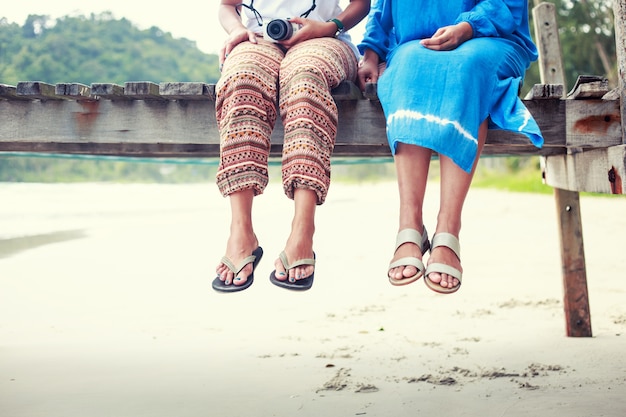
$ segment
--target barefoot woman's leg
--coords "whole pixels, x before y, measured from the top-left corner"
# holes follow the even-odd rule
[[[462,209],[483,147],[486,141],[488,124],[486,120],[480,125],[478,139],[478,152],[470,174],[463,170],[450,159],[444,156],[440,158],[441,177],[440,182],[440,207],[437,219],[437,227],[434,233],[450,233],[458,239],[461,228]],[[432,250],[427,264],[434,262],[445,264],[462,271],[460,260],[450,248],[444,246],[440,246]],[[459,280],[447,274],[437,272],[433,272],[428,275],[429,280],[440,285],[445,288],[452,288],[459,285]]]
[[[294,214],[291,227],[291,232],[286,243],[284,250],[288,260],[292,262],[303,259],[313,259],[313,238],[315,230],[315,214],[317,203],[317,194],[313,191],[302,188],[297,188],[294,192]],[[276,278],[280,280],[288,279],[291,282],[308,277],[314,272],[314,265],[306,265],[298,266],[286,272],[280,259],[275,260]]]
[[[414,229],[423,234],[424,229],[423,220],[423,205],[432,151],[421,147],[399,143],[394,158],[398,184],[400,202],[399,221],[399,231],[407,228]],[[393,257],[392,262],[403,257],[415,257],[422,260],[422,253],[416,245],[411,243],[405,243],[398,248]],[[398,280],[416,275],[417,270],[413,265],[396,267],[389,270],[388,276]]]
[[[232,260],[235,265],[239,265],[239,262],[251,254],[259,245],[259,243],[253,229],[252,218],[252,206],[254,195],[253,189],[246,189],[229,195],[231,210],[231,214],[230,235],[227,242],[226,253],[226,257]],[[247,264],[236,277],[232,271],[220,262],[216,269],[217,274],[226,285],[241,285],[245,284],[247,277],[253,272],[252,263]]]

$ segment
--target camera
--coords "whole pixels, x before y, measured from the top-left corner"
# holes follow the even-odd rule
[[[297,23],[292,23],[286,19],[273,19],[268,23],[264,25],[263,31],[263,35],[264,39],[269,41],[276,42],[286,40],[290,38],[300,27]]]

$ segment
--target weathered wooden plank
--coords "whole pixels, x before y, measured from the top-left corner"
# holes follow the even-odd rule
[[[91,99],[91,88],[83,84],[77,83],[59,83],[55,85],[55,93],[56,95],[65,97],[69,99],[76,100]]]
[[[159,84],[159,89],[160,95],[164,98],[171,100],[215,100],[215,85],[198,82],[168,82]]]
[[[615,100],[607,100],[588,99],[584,100],[566,100],[567,106],[567,114],[565,120],[565,128],[566,146],[569,148],[604,148],[622,144],[621,121],[619,102]]]
[[[350,100],[356,100],[364,98],[362,93],[359,87],[355,84],[351,82],[343,82],[335,88],[331,92],[335,101]]]
[[[626,145],[620,145],[606,148],[589,150],[567,155],[550,156],[551,163],[544,168],[545,182],[560,189],[572,191],[582,191],[611,194],[626,194]]]
[[[535,84],[527,94],[525,98],[527,100],[535,99],[536,100],[555,99],[559,99],[563,97],[564,93],[564,86],[561,84]]]
[[[164,100],[156,102],[149,100],[135,100],[125,101],[100,99],[93,102],[83,101],[29,102],[4,100],[0,102],[0,145],[2,151],[10,151],[9,142],[49,143],[48,148],[53,149],[55,142],[64,143],[91,141],[97,143],[130,142],[144,143],[157,142],[186,143],[219,143],[215,113],[214,102],[209,100],[192,100],[183,104],[177,101]],[[495,130],[489,132],[486,154],[552,154],[565,152],[564,119],[568,102],[561,100],[533,100],[526,103],[529,109],[536,114],[546,139],[546,146],[541,150],[535,149],[523,135]],[[384,115],[378,101],[362,100],[337,100],[341,120],[338,127],[337,148],[346,147],[353,149],[376,149],[374,157],[389,151],[378,148],[387,146]],[[271,140],[279,146],[282,142],[283,130],[279,120]],[[590,142],[603,146],[601,140]]]
[[[132,98],[136,100],[165,100],[160,94],[160,89],[158,84],[152,82],[144,81],[142,82],[126,82],[124,86],[124,91],[126,96]]]
[[[19,82],[17,86],[17,94],[30,99],[35,100],[57,100],[66,99],[65,97],[57,95],[55,85],[50,84],[36,81],[28,81],[26,82]]]
[[[127,97],[124,93],[124,87],[116,84],[108,83],[95,83],[91,85],[91,90],[93,95],[99,98],[110,100],[129,100],[133,98]]]
[[[16,142],[21,141],[54,151],[54,142],[65,143],[89,141],[96,143],[139,143],[162,142],[218,145],[219,141],[213,100],[105,100],[100,97],[100,85],[92,89],[92,96],[101,100],[58,101],[50,102],[7,100],[0,101],[0,150],[11,151]],[[523,135],[499,130],[490,130],[484,155],[552,155],[565,153],[569,147],[603,148],[618,143],[614,118],[607,120],[607,114],[615,113],[616,102],[562,100],[525,100],[525,104],[537,120],[545,138],[544,149],[536,149]],[[379,102],[363,99],[353,100],[337,100],[340,117],[337,140],[337,152],[363,152],[359,156],[373,156],[388,155],[384,116]],[[581,126],[572,123],[569,129],[576,132],[576,141],[567,144],[566,117],[575,120],[591,120]],[[279,120],[272,137],[277,149],[282,143],[283,130]],[[21,151],[30,145],[19,145]]]
[[[608,79],[599,76],[587,75],[580,75],[571,91],[567,94],[567,98],[574,99],[601,98],[609,92],[609,88]]]
[[[0,84],[0,99],[13,100],[30,100],[26,97],[20,96],[17,93],[17,88],[14,86],[4,84]]]
[[[364,94],[364,97],[370,100],[378,100],[377,91],[377,84],[375,83],[366,83],[363,94]]]

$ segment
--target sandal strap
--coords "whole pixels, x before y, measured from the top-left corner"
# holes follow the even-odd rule
[[[244,267],[250,263],[253,263],[256,259],[256,255],[250,255],[245,258],[242,261],[239,268],[237,268],[231,260],[227,257],[226,256],[222,257],[221,262],[231,271],[236,275],[238,275]]]
[[[434,235],[431,245],[431,253],[434,248],[441,246],[447,247],[453,251],[460,260],[460,244],[458,238],[452,234],[443,232],[444,233],[439,233]]]
[[[389,264],[388,269],[392,269],[396,267],[405,266],[413,266],[420,272],[425,270],[424,263],[417,258],[413,257],[405,257],[397,260]]]
[[[419,233],[416,229],[407,228],[399,231],[396,238],[396,242],[395,251],[404,243],[412,243],[418,246],[424,254],[429,247],[428,236],[425,226],[424,228],[424,234]]]
[[[434,272],[446,274],[454,277],[459,280],[459,287],[462,279],[462,273],[457,269],[448,265],[441,263],[432,263],[428,265],[424,274],[427,278],[430,273]],[[439,284],[432,283],[432,285],[437,285]]]
[[[306,265],[312,265],[314,266],[316,262],[315,258],[304,258],[296,261],[295,260],[293,264],[290,264],[284,251],[282,251],[279,255],[279,257],[286,271],[292,269],[297,266]]]

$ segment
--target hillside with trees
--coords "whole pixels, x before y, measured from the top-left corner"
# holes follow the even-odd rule
[[[175,81],[216,82],[219,76],[217,55],[206,54],[198,49],[195,42],[187,39],[174,39],[171,35],[156,27],[140,30],[127,19],[114,19],[109,12],[96,15],[65,17],[54,20],[42,15],[30,15],[22,26],[0,19],[0,83],[14,85],[20,81],[40,81],[52,84],[61,83],[80,83],[88,85],[95,83],[123,83],[129,81],[151,81],[156,83]]]

